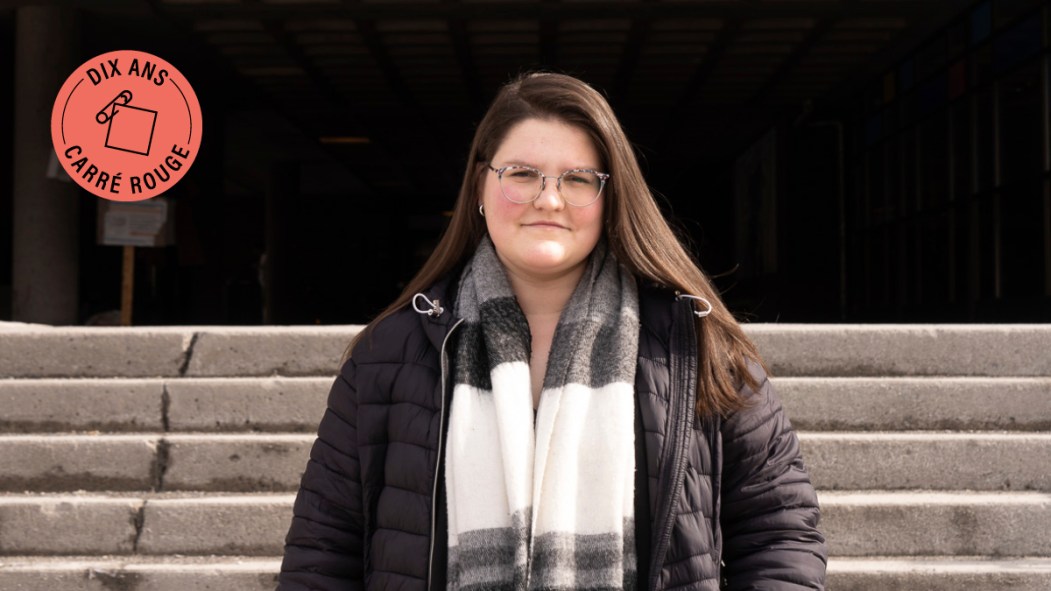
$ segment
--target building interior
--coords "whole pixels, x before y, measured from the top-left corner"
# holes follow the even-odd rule
[[[0,222],[0,320],[68,325],[104,323],[121,302],[122,248],[99,244],[99,198],[45,171],[52,140],[27,122],[50,116],[52,98],[73,69],[94,56],[121,48],[161,55],[190,80],[203,108],[203,140],[193,168],[164,197],[172,204],[174,232],[171,246],[135,248],[134,325],[364,324],[384,308],[416,272],[441,235],[460,185],[473,130],[499,87],[524,71],[545,70],[576,75],[604,93],[621,120],[661,205],[739,319],[751,322],[1044,322],[1051,318],[1051,7],[1039,0],[710,0],[704,1],[588,0],[123,0],[110,2],[0,2],[0,132]],[[30,233],[31,211],[43,206],[64,221]],[[54,54],[31,55],[40,43]]]

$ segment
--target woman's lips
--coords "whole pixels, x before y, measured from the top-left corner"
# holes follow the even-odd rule
[[[553,222],[536,222],[534,223],[525,224],[528,227],[550,228],[557,229],[567,229],[560,224]]]

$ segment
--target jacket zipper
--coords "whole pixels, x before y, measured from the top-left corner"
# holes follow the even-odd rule
[[[721,450],[717,449],[719,442],[719,434],[721,430],[721,418],[718,414],[714,414],[707,424],[709,452],[711,460],[712,506],[712,538],[716,559],[715,564],[718,574],[718,580],[722,582],[722,566],[721,511],[722,463]]]
[[[673,428],[669,435],[670,439],[667,444],[671,452],[671,457],[665,468],[665,482],[670,483],[658,509],[657,544],[651,557],[650,578],[647,589],[656,590],[663,562],[669,545],[674,523],[672,519],[673,507],[685,476],[687,452],[696,391],[696,362],[697,358],[696,335],[691,302],[686,301],[682,310],[686,326],[681,318],[674,322],[669,355],[673,380],[670,401]],[[685,400],[676,406],[676,387],[680,388]],[[678,355],[673,354],[676,346],[682,352]]]
[[[434,483],[432,493],[432,512],[428,572],[428,579],[427,589],[431,590],[432,582],[436,529],[438,476],[438,467],[442,459],[442,449],[443,445],[446,392],[446,382],[448,367],[448,358],[446,350],[446,346],[450,337],[458,326],[465,321],[461,318],[456,321],[448,331],[443,340],[440,353],[441,371],[441,394],[440,417],[438,439],[438,447],[434,472]]]

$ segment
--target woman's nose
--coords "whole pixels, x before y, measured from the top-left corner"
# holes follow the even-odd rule
[[[534,201],[534,206],[541,209],[549,209],[557,211],[565,208],[565,202],[558,190],[558,184],[557,179],[552,178],[546,180],[540,193]]]

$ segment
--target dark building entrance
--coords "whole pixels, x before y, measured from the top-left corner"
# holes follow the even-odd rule
[[[175,210],[175,244],[137,250],[135,324],[364,323],[396,295],[436,242],[457,192],[473,127],[497,88],[520,71],[543,68],[577,75],[606,93],[635,143],[648,178],[732,306],[743,318],[773,322],[1051,321],[1051,190],[1049,24],[1051,8],[1029,0],[850,2],[751,0],[688,2],[603,1],[299,2],[128,0],[119,2],[0,2],[0,86],[14,90],[1,96],[0,137],[0,219],[0,318],[77,325],[119,306],[121,249],[96,244],[97,198],[46,175],[49,140],[24,121],[47,111],[25,107],[55,94],[68,72],[93,55],[117,49],[137,49],[163,56],[192,81],[202,105],[205,128],[200,154],[188,176],[167,194]],[[16,213],[37,203],[35,192],[67,192],[67,226],[29,229],[40,221]],[[74,298],[55,298],[55,288],[27,293],[51,270]],[[26,55],[51,36],[66,40],[58,58]],[[35,248],[50,232],[76,237],[64,251]]]

